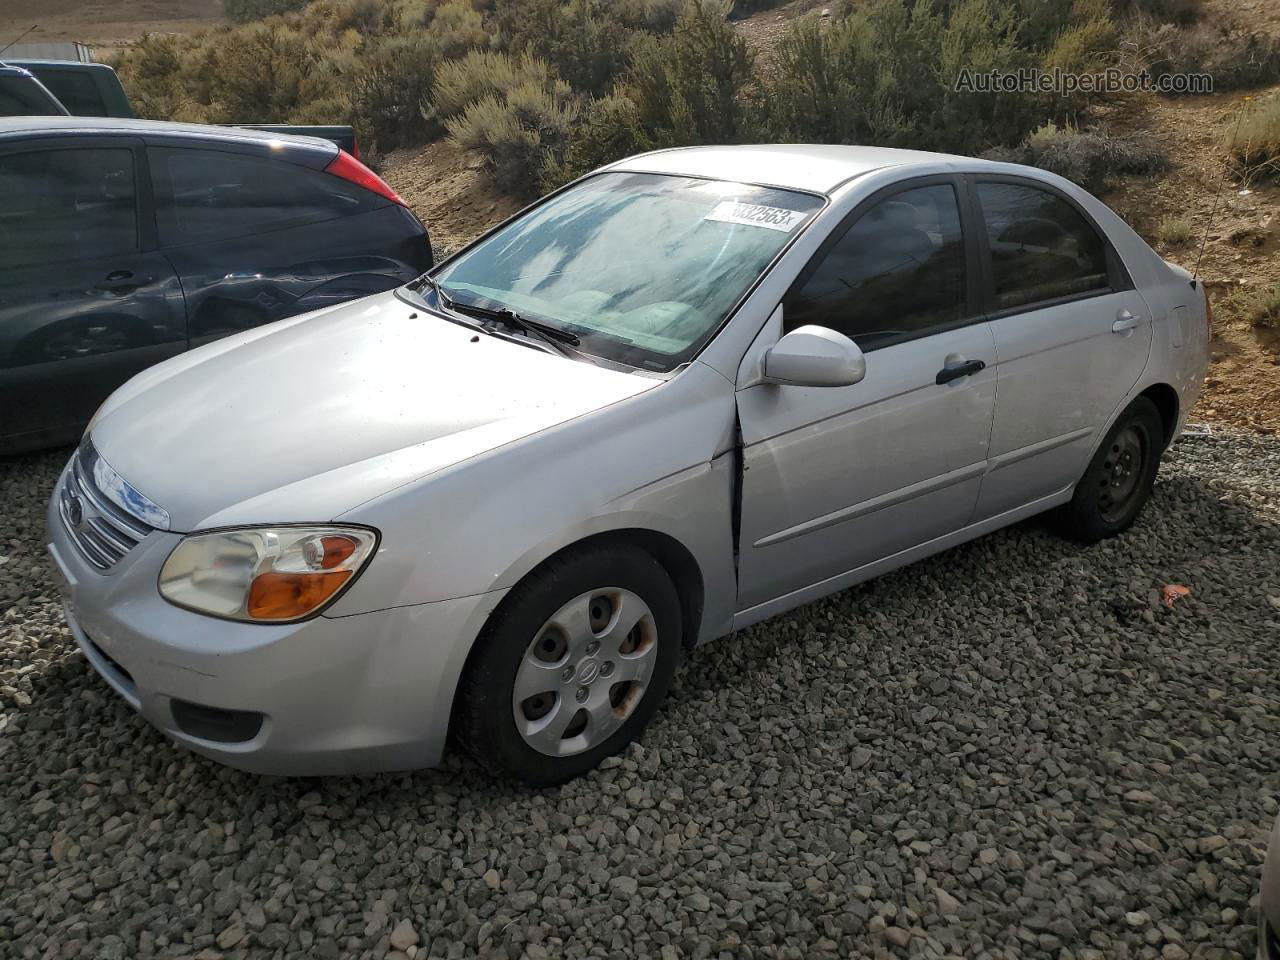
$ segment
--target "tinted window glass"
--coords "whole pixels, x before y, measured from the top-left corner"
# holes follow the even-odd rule
[[[952,185],[920,187],[895,194],[868,210],[826,254],[802,287],[787,298],[784,314],[787,330],[811,323],[841,331],[866,349],[958,321],[966,315],[965,254],[956,196]]]
[[[1046,191],[1028,186],[1000,183],[980,183],[977,189],[983,212],[992,260],[994,288],[997,309],[1006,309],[1107,288],[1109,284],[1104,241],[1070,203]]]
[[[11,75],[0,77],[0,116],[26,116],[63,115],[52,97],[29,77]]]
[[[162,243],[173,244],[242,236],[300,224],[324,221],[364,211],[386,203],[374,194],[345,180],[283,160],[271,160],[211,150],[179,148],[151,149],[153,169],[162,172],[156,201]]]
[[[40,70],[37,75],[41,81],[68,110],[73,116],[106,116],[107,112],[96,84],[91,76],[84,71],[53,70]]]
[[[62,149],[0,155],[0,242],[0,265],[30,264],[109,255],[137,249],[137,223],[132,152],[126,149]]]

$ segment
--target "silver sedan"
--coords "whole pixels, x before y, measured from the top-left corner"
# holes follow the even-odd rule
[[[131,706],[179,743],[244,770],[301,775],[415,768],[437,764],[451,734],[483,765],[533,784],[558,783],[588,770],[638,736],[655,711],[685,650],[1045,510],[1065,534],[1089,543],[1125,531],[1148,499],[1162,452],[1178,433],[1206,372],[1210,319],[1203,285],[1157,255],[1102,203],[1067,181],[1039,170],[950,156],[854,146],[698,147],[637,156],[600,170],[543,199],[402,289],[254,329],[172,359],[137,376],[104,403],[58,483],[48,511],[49,551],[63,581],[67,621],[87,659]]]

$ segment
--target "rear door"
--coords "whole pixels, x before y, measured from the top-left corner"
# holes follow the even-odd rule
[[[130,138],[80,137],[29,141],[0,147],[0,313],[0,445],[9,448],[73,439],[106,396],[133,374],[187,348],[183,303],[176,275],[165,258],[155,250],[145,159],[140,142]]]
[[[148,149],[156,187],[158,227],[162,246],[178,272],[186,296],[192,347],[235,332],[329,305],[390,289],[418,276],[430,264],[430,249],[421,225],[406,209],[349,181],[317,169],[269,156],[264,143],[257,154],[197,146],[153,146]]]
[[[951,177],[932,177],[900,184],[869,199],[838,227],[793,286],[781,306],[784,329],[814,324],[844,332],[866,353],[866,379],[847,387],[814,388],[752,383],[737,393],[744,459],[738,608],[748,609],[855,570],[964,527],[971,519],[984,470],[995,399],[995,351],[991,332],[976,303],[977,281],[962,230],[963,184]]]
[[[1048,185],[1014,177],[974,177],[972,183],[987,296],[999,364],[997,403],[991,439],[990,472],[984,480],[975,519],[982,520],[1060,492],[1080,478],[1096,438],[1143,371],[1150,351],[1152,328],[1149,309],[1103,232],[1071,198]]]

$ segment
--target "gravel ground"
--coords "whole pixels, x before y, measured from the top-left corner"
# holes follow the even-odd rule
[[[878,956],[1219,957],[1251,955],[1256,883],[1280,777],[1280,441],[1237,435],[1180,441],[1162,472],[1154,503],[1130,535],[1091,549],[1062,544],[1033,521],[801,610],[698,652],[680,672],[669,703],[639,746],[580,781],[542,794],[496,784],[456,758],[443,771],[356,779],[278,781],[238,774],[179,749],[134,716],[86,666],[63,628],[41,550],[42,507],[65,452],[0,462],[0,956],[12,957],[280,957],[645,956],[657,958]],[[1170,610],[1157,597],[1169,582],[1192,589]]]

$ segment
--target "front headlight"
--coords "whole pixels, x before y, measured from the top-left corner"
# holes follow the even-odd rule
[[[328,526],[235,529],[187,537],[174,549],[161,570],[159,584],[161,596],[178,606],[219,617],[252,622],[279,622],[296,620],[318,612],[357,576],[374,551],[378,539],[374,532],[363,528]]]

